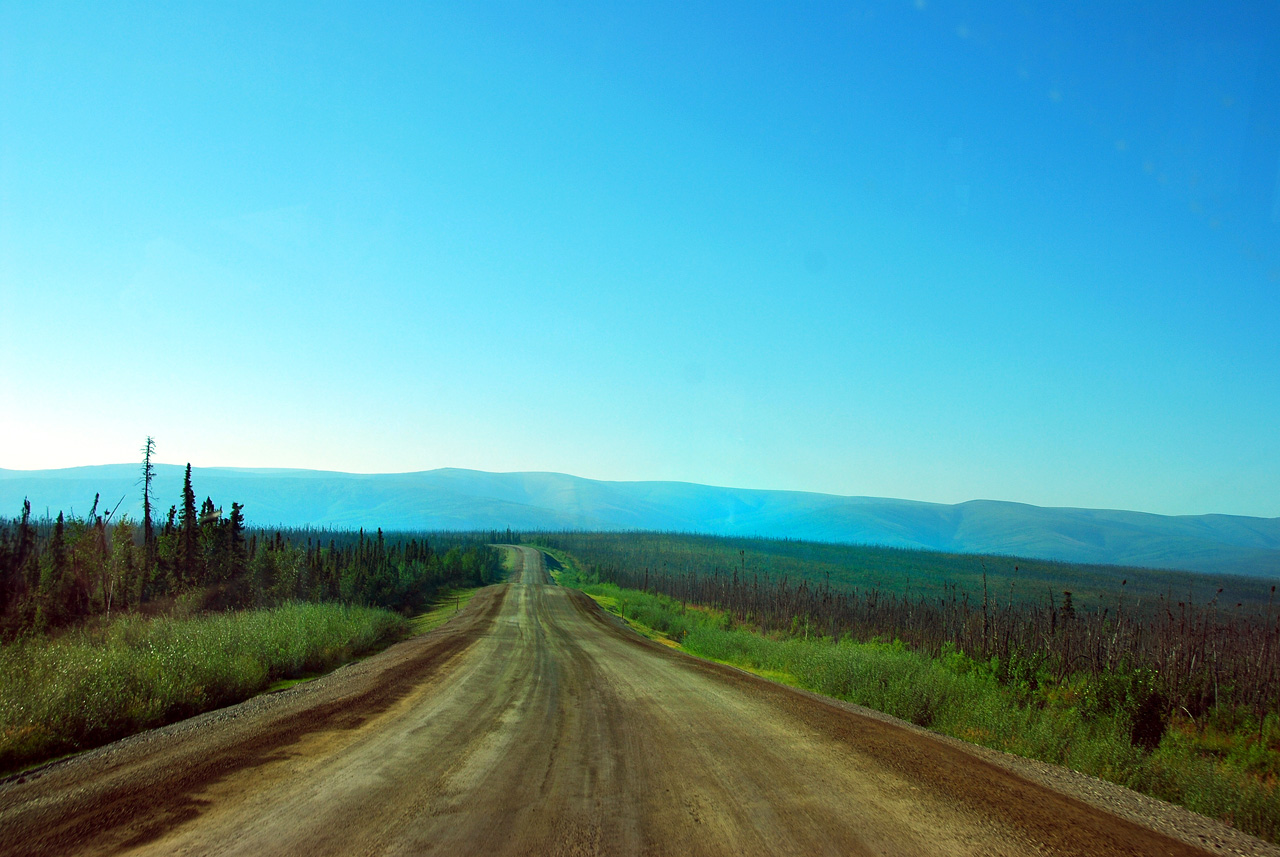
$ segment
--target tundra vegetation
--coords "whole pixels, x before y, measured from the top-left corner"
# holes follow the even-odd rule
[[[830,562],[804,563],[798,543],[644,533],[542,533],[532,541],[552,553],[560,582],[582,588],[622,618],[697,655],[747,668],[798,686],[882,711],[962,740],[1069,767],[1185,806],[1272,841],[1280,840],[1280,625],[1268,582],[1265,601],[1253,590],[1251,602],[1222,603],[1223,587],[1203,587],[1201,600],[1169,594],[1188,580],[1142,569],[1112,569],[1115,593],[1109,604],[1073,596],[1082,577],[1096,587],[1098,570],[1051,564],[1056,576],[1019,577],[1012,558],[951,557],[880,549],[847,549],[866,563],[847,574],[877,573],[877,561],[904,567],[923,554],[927,568],[976,565],[978,587],[972,593],[947,580],[913,581],[911,591],[830,585]],[[1016,594],[1030,579],[1043,586],[1041,599]],[[1135,598],[1128,589],[1134,585],[1155,598]],[[982,567],[999,563],[982,587]],[[815,553],[829,560],[831,546],[815,546]]]
[[[161,524],[115,517],[95,503],[87,516],[34,520],[27,501],[16,519],[0,519],[0,773],[249,697],[283,680],[322,672],[407,634],[415,627],[407,619],[434,603],[440,593],[494,582],[503,576],[501,552],[486,545],[498,534],[400,533],[298,529],[273,531],[246,527],[242,506],[235,502],[224,518],[209,498],[197,512],[188,466],[183,493]],[[145,518],[151,513],[149,442],[143,480]]]

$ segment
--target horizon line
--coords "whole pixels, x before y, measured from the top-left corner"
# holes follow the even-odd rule
[[[1134,509],[1098,506],[1044,505],[1024,501],[978,497],[952,503],[899,497],[837,493],[799,489],[732,486],[673,479],[604,479],[551,470],[523,470],[493,471],[467,467],[447,466],[421,470],[365,472],[294,467],[199,465],[190,464],[193,470],[221,470],[225,471],[330,474],[341,476],[370,477],[412,476],[445,471],[459,471],[490,475],[548,475],[599,483],[636,485],[647,484],[686,485],[720,490],[796,494],[847,499],[877,500],[935,506],[954,507],[975,503],[996,503],[1046,509],[1097,512],[1120,512],[1168,518],[1192,518],[1213,516],[1265,520],[1280,520],[1280,516],[1251,515],[1220,512],[1209,512],[1170,514]],[[139,467],[139,462],[113,462],[115,463],[75,465],[57,468],[20,469],[0,467],[0,473],[31,474],[110,467]],[[190,463],[153,462],[153,466],[184,468]]]

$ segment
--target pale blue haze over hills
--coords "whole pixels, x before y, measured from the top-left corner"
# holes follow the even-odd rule
[[[438,529],[638,529],[781,537],[974,553],[995,553],[1087,563],[1132,565],[1280,578],[1280,520],[1221,515],[1165,516],[1127,511],[1055,508],[982,500],[950,505],[902,500],[795,492],[734,489],[675,482],[607,482],[554,473],[493,473],[456,469],[397,474],[366,474],[274,469],[193,468],[193,483],[199,500],[208,496],[228,511],[232,500],[244,503],[250,525],[433,530]],[[109,465],[34,472],[0,470],[0,512],[15,515],[24,497],[30,498],[36,516],[61,509],[86,514],[97,492],[108,510],[123,498],[122,510],[137,518],[140,514],[139,466]],[[158,465],[155,492],[160,516],[180,495],[182,467]]]

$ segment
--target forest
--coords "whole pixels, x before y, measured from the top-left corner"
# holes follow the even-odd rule
[[[992,596],[1019,602],[1044,602],[1051,596],[1060,600],[1062,589],[1070,590],[1077,610],[1114,609],[1121,580],[1125,580],[1126,609],[1147,613],[1159,610],[1161,597],[1193,603],[1207,601],[1222,588],[1218,603],[1251,611],[1265,609],[1271,597],[1270,587],[1276,577],[1256,577],[1110,565],[1083,564],[1016,556],[953,553],[875,545],[804,541],[799,539],[705,535],[693,533],[622,531],[606,533],[577,532],[553,534],[590,547],[593,555],[635,568],[730,572],[734,567],[769,581],[787,577],[794,584],[803,579],[814,585],[824,581],[836,588],[939,597],[956,589],[979,595],[985,579]]]
[[[1274,842],[1280,840],[1280,716],[1273,709],[1259,718],[1248,704],[1232,704],[1224,688],[1208,709],[1178,707],[1158,670],[1137,664],[1141,655],[1100,638],[1107,619],[1058,604],[1058,634],[1079,646],[1082,657],[1059,661],[1064,645],[1045,653],[1026,651],[1012,621],[1034,605],[1014,601],[947,615],[943,607],[891,592],[849,591],[801,579],[775,578],[751,569],[742,548],[737,572],[712,567],[707,574],[672,565],[652,567],[599,564],[611,545],[619,555],[652,550],[655,544],[671,544],[669,535],[539,534],[549,570],[559,584],[581,589],[603,608],[641,634],[689,653],[878,711],[964,741],[1070,768],[1189,808]],[[969,634],[946,639],[946,619],[970,618]],[[1096,670],[1088,661],[1110,655],[1119,655],[1112,670]],[[552,542],[578,542],[581,554],[550,546]],[[1195,645],[1195,660],[1213,656],[1213,642],[1204,648]],[[1124,625],[1140,622],[1126,607]],[[1274,649],[1263,648],[1254,654],[1274,658]],[[582,558],[594,553],[595,565]]]
[[[1138,569],[1083,567],[1002,557],[962,557],[918,551],[650,533],[560,533],[539,535],[534,543],[571,552],[595,579],[721,610],[761,633],[837,639],[896,641],[932,656],[952,650],[993,665],[1004,683],[1034,690],[1040,685],[1064,686],[1080,678],[1100,710],[1126,709],[1134,718],[1134,741],[1157,744],[1172,714],[1194,718],[1235,712],[1257,723],[1280,710],[1280,619],[1271,582],[1233,579],[1235,599],[1203,577]],[[1099,591],[1110,582],[1109,598]]]
[[[158,522],[153,520],[150,443],[140,471],[144,516],[137,522],[94,503],[88,515],[33,518],[29,499],[14,519],[0,519],[0,774],[248,698],[283,682],[315,676],[418,632],[422,625],[407,618],[423,612],[438,596],[498,581],[503,575],[500,551],[487,545],[507,533],[394,533],[316,529],[268,529],[246,525],[244,506],[232,501],[228,516],[208,497],[198,506],[188,464],[181,495]]]
[[[228,515],[208,497],[198,506],[188,464],[181,496],[157,522],[153,520],[155,498],[151,495],[152,443],[149,438],[140,472],[144,514],[138,522],[101,507],[96,497],[87,516],[33,519],[29,500],[13,519],[0,519],[0,641],[76,625],[96,616],[106,620],[123,613],[163,613],[180,603],[187,613],[270,607],[294,601],[331,602],[388,608],[408,615],[423,609],[443,586],[494,582],[501,574],[500,552],[486,546],[490,534],[382,533],[304,529],[268,530],[246,526],[244,506],[232,501]]]

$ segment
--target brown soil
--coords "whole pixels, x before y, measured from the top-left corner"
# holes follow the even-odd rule
[[[483,590],[450,624],[316,681],[144,734],[0,784],[0,854],[205,853],[234,854],[1071,854],[1076,855],[1245,853],[1280,855],[1280,850],[1198,816],[1080,776],[969,747],[867,712],[680,654],[632,634],[581,593],[550,584],[538,552],[523,547],[511,583]]]

